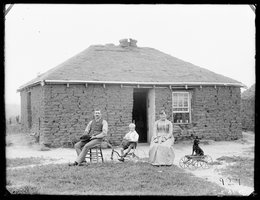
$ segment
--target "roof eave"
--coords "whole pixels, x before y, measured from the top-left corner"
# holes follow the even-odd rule
[[[92,81],[74,80],[45,80],[46,83],[67,84],[66,83],[76,84],[79,83],[105,84],[118,84],[143,85],[170,85],[174,86],[174,85],[178,86],[183,85],[193,85],[197,86],[204,85],[213,85],[211,86],[218,85],[231,86],[246,87],[244,84],[240,83],[230,83],[212,82],[136,82],[132,81],[128,82],[124,81]]]
[[[42,80],[38,81],[36,81],[30,84],[22,86],[17,89],[17,92],[20,92],[25,89],[29,87],[35,86],[41,84],[45,82]]]
[[[245,87],[247,86],[243,84],[238,82],[239,83],[233,83],[209,82],[136,82],[116,81],[94,81],[76,80],[40,80],[42,81],[37,81],[31,84],[24,86],[21,87],[16,91],[19,92],[23,90],[28,87],[31,87],[39,84],[44,85],[45,83],[48,84],[87,84],[116,84],[139,85],[157,85],[164,86],[162,85],[179,86],[225,86]]]

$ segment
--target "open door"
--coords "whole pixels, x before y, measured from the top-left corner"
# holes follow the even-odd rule
[[[136,126],[136,130],[139,135],[139,143],[147,143],[148,141],[147,132],[148,134],[147,124],[148,126],[147,119],[147,103],[148,89],[138,88],[134,88],[133,97],[133,105],[132,118],[133,124],[134,122]]]

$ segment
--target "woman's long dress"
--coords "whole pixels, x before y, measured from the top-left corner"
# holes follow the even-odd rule
[[[165,141],[166,142],[161,142],[162,136],[166,136],[170,134],[172,134],[172,124],[170,121],[166,120],[157,120],[155,124],[155,133],[153,138],[152,138],[149,150],[149,162],[153,165],[172,165],[174,161],[175,156],[173,147],[174,143],[174,138],[173,136]],[[154,137],[158,137],[159,141],[160,142],[156,143],[153,140]]]

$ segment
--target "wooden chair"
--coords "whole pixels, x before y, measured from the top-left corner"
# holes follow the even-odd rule
[[[85,158],[88,159],[89,159],[90,163],[96,162],[97,164],[101,159],[102,164],[104,161],[103,155],[102,151],[101,144],[98,144],[96,145],[88,150],[88,151]]]

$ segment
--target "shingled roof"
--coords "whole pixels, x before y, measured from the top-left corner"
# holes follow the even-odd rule
[[[133,41],[128,42],[125,40],[121,40],[119,45],[117,46],[113,44],[101,45],[93,45],[54,68],[42,74],[19,88],[18,91],[26,87],[45,82],[46,83],[114,83],[123,84],[127,83],[140,84],[150,84],[157,85],[161,84],[170,85],[178,85],[182,84],[191,85],[221,85],[244,86],[240,82],[197,66],[152,48],[142,47],[137,47]]]
[[[254,83],[251,87],[244,91],[241,95],[241,99],[249,100],[255,98],[255,85]]]

